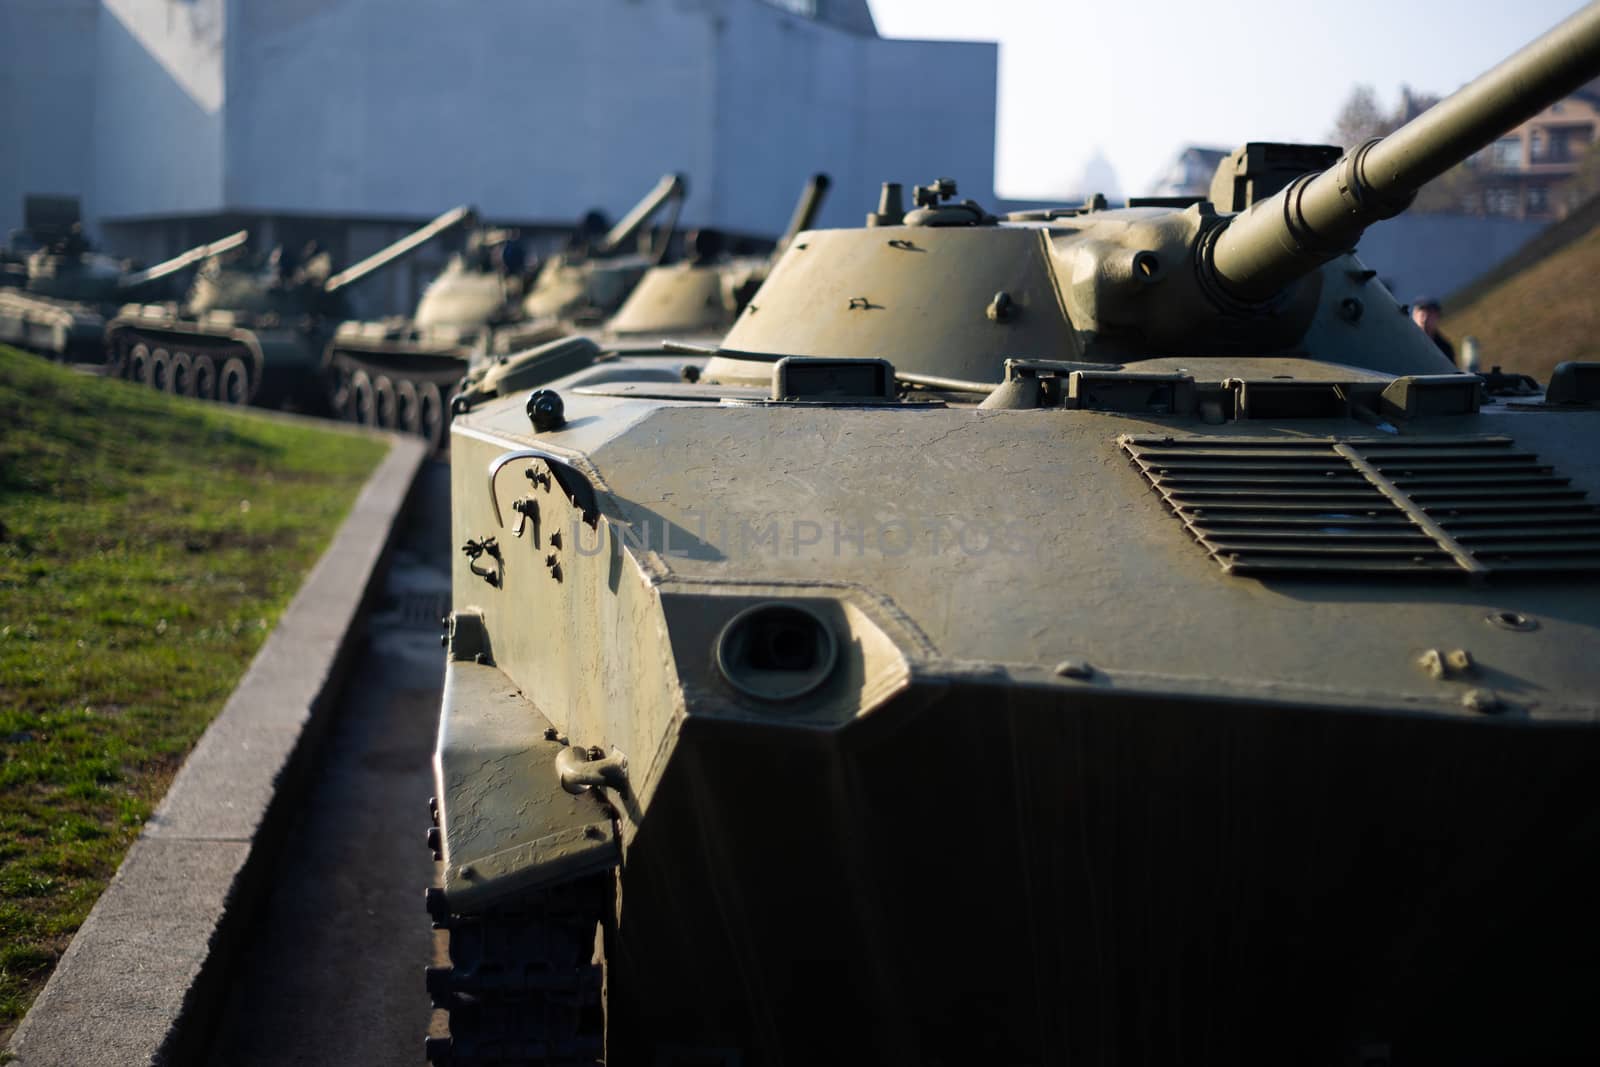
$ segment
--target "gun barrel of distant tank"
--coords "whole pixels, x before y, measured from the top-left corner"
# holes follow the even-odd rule
[[[476,212],[471,206],[463,205],[446,212],[427,224],[387,246],[383,249],[330,277],[323,288],[330,293],[357,282],[413,252],[430,241],[458,227],[475,220]]]
[[[783,251],[799,233],[811,228],[821,208],[831,184],[831,179],[828,174],[819,172],[813,175],[804,188],[787,227],[777,244],[777,251]]]
[[[665,174],[653,189],[625,216],[607,233],[597,248],[597,254],[602,256],[613,254],[637,238],[638,234],[663,205],[670,200],[682,201],[687,192],[687,181],[681,174]]]
[[[1286,188],[1231,220],[1211,244],[1207,255],[1211,275],[1228,296],[1251,303],[1267,299],[1298,278],[1354,247],[1364,229],[1405,209],[1421,186],[1600,73],[1600,4],[1590,5],[1387,137],[1356,148],[1326,171],[1297,179]]]
[[[247,230],[240,230],[216,241],[194,247],[167,260],[140,271],[125,275],[121,281],[121,287],[131,289],[174,274],[193,264],[240,247],[246,243],[249,235]]]

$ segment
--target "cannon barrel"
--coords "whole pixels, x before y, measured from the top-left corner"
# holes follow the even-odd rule
[[[787,228],[777,243],[775,253],[782,253],[798,234],[810,228],[821,208],[831,184],[831,180],[828,174],[819,172],[813,175],[803,190]]]
[[[1593,2],[1509,58],[1390,135],[1355,148],[1328,170],[1298,178],[1283,190],[1232,219],[1202,251],[1209,274],[1226,296],[1247,303],[1267,300],[1295,280],[1354,247],[1365,227],[1404,211],[1420,186],[1461,162],[1511,128],[1600,74],[1600,3]]]
[[[596,256],[612,255],[636,239],[638,234],[663,205],[670,200],[675,202],[672,222],[676,223],[677,211],[687,193],[687,181],[682,175],[673,173],[664,175],[653,189],[628,212],[605,236],[596,248]]]
[[[323,289],[331,293],[362,279],[409,254],[435,238],[476,219],[475,209],[465,204],[446,212],[427,224],[329,278]]]
[[[242,246],[248,241],[248,230],[239,230],[219,240],[197,246],[143,270],[127,274],[121,280],[121,288],[132,289],[174,274],[193,264]]]

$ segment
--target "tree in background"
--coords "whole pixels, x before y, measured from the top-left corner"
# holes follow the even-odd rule
[[[1399,101],[1394,109],[1384,110],[1372,86],[1358,83],[1352,89],[1337,117],[1330,136],[1333,142],[1348,150],[1375,138],[1386,136],[1439,102],[1440,96],[1413,90],[1402,84]],[[1454,167],[1419,190],[1411,210],[1426,212],[1446,212],[1483,213],[1482,178],[1470,160]]]
[[[1332,142],[1348,150],[1374,138],[1385,136],[1399,126],[1381,108],[1373,87],[1365,84],[1356,84],[1337,116],[1330,138]]]

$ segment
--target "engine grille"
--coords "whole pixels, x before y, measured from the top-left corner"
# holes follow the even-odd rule
[[[1377,572],[1401,574],[1600,573],[1600,507],[1534,453],[1518,450],[1510,437],[1449,438],[1303,439],[1239,437],[1170,438],[1123,436],[1119,443],[1201,545],[1230,574]]]

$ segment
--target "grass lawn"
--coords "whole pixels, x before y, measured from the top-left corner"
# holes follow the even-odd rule
[[[76,373],[0,346],[0,1042],[14,1028],[198,737],[220,708],[387,449],[375,439],[249,417]]]

